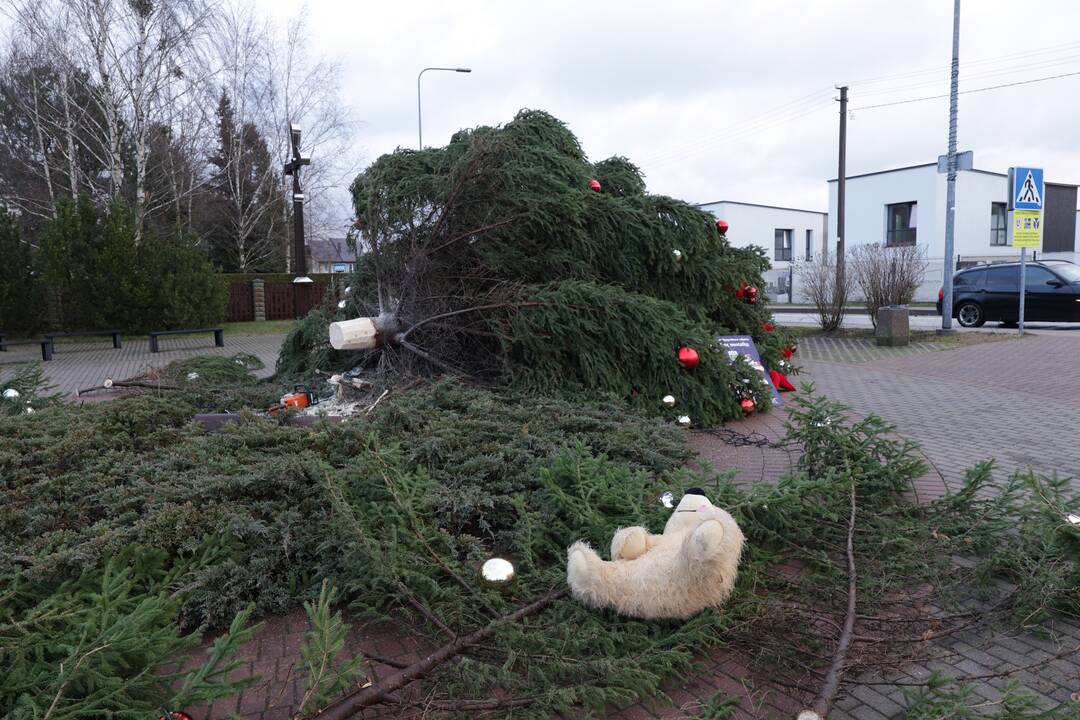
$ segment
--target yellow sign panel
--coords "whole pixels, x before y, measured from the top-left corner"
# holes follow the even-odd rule
[[[1042,212],[1038,210],[1018,210],[1013,211],[1012,243],[1014,247],[1023,248],[1041,248],[1042,232]]]

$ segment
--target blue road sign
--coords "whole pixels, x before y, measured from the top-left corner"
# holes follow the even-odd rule
[[[1012,197],[1015,209],[1022,210],[1042,210],[1044,206],[1044,193],[1043,168],[1016,167],[1013,177]]]

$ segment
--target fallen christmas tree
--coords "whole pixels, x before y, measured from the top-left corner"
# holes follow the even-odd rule
[[[378,393],[411,377],[445,373],[550,394],[604,394],[631,399],[642,407],[708,425],[771,406],[764,375],[741,358],[731,360],[718,349],[718,335],[753,335],[766,368],[787,373],[791,342],[784,332],[772,327],[760,275],[770,265],[760,248],[733,248],[726,238],[726,223],[682,201],[646,193],[641,171],[621,156],[590,164],[574,135],[558,120],[541,111],[522,111],[507,126],[460,131],[444,149],[400,150],[379,158],[351,186],[357,214],[355,240],[364,254],[337,317],[315,316],[295,330],[285,343],[278,368],[282,376],[311,381],[314,370],[360,368]]]

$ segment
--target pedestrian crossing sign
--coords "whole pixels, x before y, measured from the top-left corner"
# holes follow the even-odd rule
[[[1044,209],[1044,193],[1043,168],[1016,167],[1012,175],[1012,195],[1013,205],[1016,210],[1036,210],[1040,211]]]

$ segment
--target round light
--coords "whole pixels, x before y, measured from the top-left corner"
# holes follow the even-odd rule
[[[676,403],[674,396],[670,395],[665,395],[662,399],[662,403],[667,407],[674,407]]]
[[[200,377],[199,376],[197,372],[189,372],[186,376],[187,381],[192,381],[196,380]]]
[[[669,509],[674,507],[674,494],[670,491],[666,491],[659,496],[659,500],[664,507]]]
[[[27,408],[26,406],[25,412],[28,414],[33,414],[35,411],[33,407],[28,406]]]
[[[8,388],[3,391],[3,397],[8,400],[17,399],[20,395],[19,391],[13,388]]]
[[[490,583],[504,583],[513,579],[514,575],[514,568],[511,562],[505,559],[496,557],[488,560],[484,563],[481,569],[481,574],[484,580]]]
[[[350,294],[352,291],[352,290],[351,286],[346,286],[344,289],[344,293],[346,294]]]
[[[688,427],[691,423],[691,420],[689,416],[684,415],[677,418],[677,424],[684,427]]]
[[[103,382],[103,387],[105,388],[109,388],[113,387],[114,381],[110,378],[106,378]]]
[[[683,255],[681,251],[677,249],[673,249],[672,253],[676,261],[678,261],[682,259]]]
[[[344,309],[346,306],[346,301],[344,300],[340,300],[337,305],[338,309]]]

